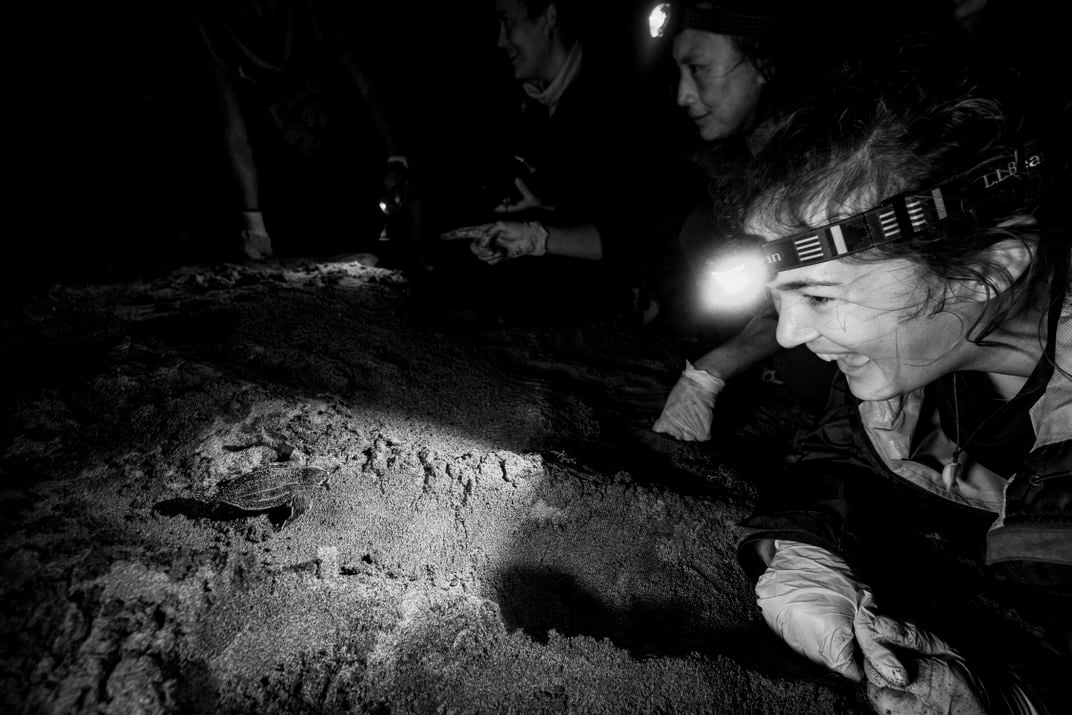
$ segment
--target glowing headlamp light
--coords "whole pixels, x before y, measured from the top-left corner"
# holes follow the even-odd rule
[[[771,274],[758,240],[756,242],[734,241],[731,247],[725,248],[707,262],[704,283],[701,287],[705,309],[715,311],[735,311],[755,306],[765,294],[766,286]]]
[[[664,2],[653,5],[647,17],[649,35],[653,38],[661,38],[675,33],[686,27],[718,34],[755,37],[775,36],[793,31],[797,23],[794,15],[789,11],[790,3],[761,3],[756,8],[756,3],[743,0],[680,0],[672,3]]]
[[[648,23],[649,33],[652,38],[659,38],[664,36],[670,25],[671,15],[672,12],[670,3],[659,3],[653,7],[648,16]]]

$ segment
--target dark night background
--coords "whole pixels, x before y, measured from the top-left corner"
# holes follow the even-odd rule
[[[15,149],[26,158],[26,174],[39,189],[40,206],[29,211],[32,236],[11,237],[10,250],[26,258],[24,275],[46,279],[116,266],[183,262],[203,258],[206,245],[220,229],[223,164],[218,147],[216,116],[196,41],[195,13],[198,3],[171,2],[126,2],[50,10],[37,8],[29,25],[32,46],[23,53],[28,65],[36,69],[26,84],[34,114],[27,117],[34,140]],[[422,3],[370,0],[359,2],[335,2],[355,51],[394,110],[419,178],[433,173],[432,181],[444,180],[497,135],[504,107],[516,90],[503,54],[496,47],[497,22],[491,0]],[[623,107],[607,108],[611,117],[628,103],[668,110],[663,116],[672,124],[680,119],[673,110],[672,88],[655,83],[653,71],[668,68],[653,62],[651,42],[644,44],[642,18],[646,2],[599,0],[584,5],[585,22],[598,29],[589,44],[613,53],[625,73],[636,78],[634,97],[623,97]]]
[[[212,143],[215,117],[199,65],[193,20],[198,2],[127,2],[34,8],[13,25],[22,42],[11,93],[15,130],[12,143],[20,162],[14,181],[32,186],[34,193],[12,211],[26,229],[8,239],[9,256],[27,258],[22,275],[43,276],[84,272],[89,266],[197,260],[220,226],[221,160]],[[385,0],[335,1],[355,49],[394,108],[419,172],[447,178],[499,131],[503,103],[514,90],[506,61],[495,45],[497,28],[492,0],[421,3]],[[622,111],[645,111],[666,130],[663,138],[678,143],[692,130],[673,103],[673,69],[661,48],[645,38],[643,18],[650,4],[641,0],[593,0],[582,5],[591,45],[620,66],[632,89],[619,106],[608,108],[608,122]],[[1054,72],[1068,64],[1059,46],[1053,5],[1039,2],[1018,3],[990,1],[975,34],[982,54],[1021,66],[1026,82],[1038,82],[1044,94],[1065,75]],[[865,46],[883,33],[928,26],[948,18],[952,4],[941,0],[914,0],[910,3],[860,3],[842,0],[844,22],[856,28],[841,35]]]

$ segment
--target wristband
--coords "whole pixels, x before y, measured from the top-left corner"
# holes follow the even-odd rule
[[[266,230],[262,213],[260,210],[252,209],[250,210],[244,210],[240,213],[244,231],[245,230],[264,233]]]
[[[723,379],[719,378],[704,370],[695,368],[690,362],[686,360],[686,366],[683,375],[687,378],[699,384],[708,391],[716,393],[721,391],[725,387],[726,383]]]
[[[531,221],[526,224],[528,227],[537,231],[537,235],[536,246],[530,255],[537,256],[544,256],[547,252],[547,246],[549,234],[549,230],[539,221]]]

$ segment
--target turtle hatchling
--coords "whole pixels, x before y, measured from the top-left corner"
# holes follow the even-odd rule
[[[285,520],[276,528],[281,529],[289,525],[309,508],[311,492],[325,483],[329,475],[324,469],[285,462],[265,464],[248,473],[220,482],[215,493],[209,501],[210,506],[225,511],[229,508],[240,512],[257,513],[286,508],[290,511]]]

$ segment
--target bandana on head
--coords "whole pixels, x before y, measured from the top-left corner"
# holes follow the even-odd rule
[[[686,3],[681,16],[681,26],[718,34],[751,37],[767,37],[792,33],[796,25],[797,15],[792,12],[789,5],[783,2],[759,2],[755,0],[718,0]]]

